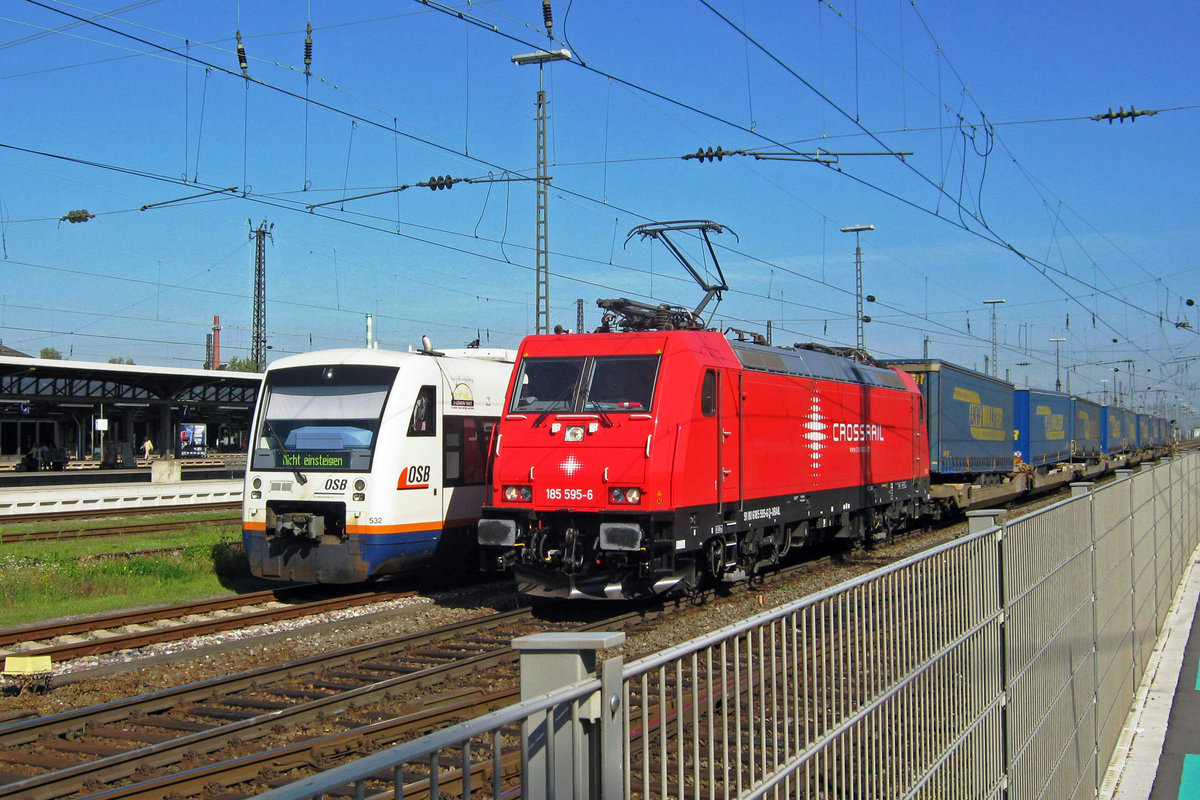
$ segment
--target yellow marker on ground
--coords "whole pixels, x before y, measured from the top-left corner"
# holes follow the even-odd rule
[[[6,656],[3,673],[16,676],[25,676],[50,672],[52,668],[51,656],[47,655],[34,655],[30,656]]]

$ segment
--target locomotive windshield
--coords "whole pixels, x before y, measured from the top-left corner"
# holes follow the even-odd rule
[[[651,407],[660,356],[652,355],[526,358],[522,361],[510,412],[522,413],[533,412],[537,413],[602,411],[608,413],[647,413]]]
[[[398,368],[361,365],[324,365],[291,368],[268,372],[264,384],[264,398],[256,428],[252,469],[343,471],[369,471],[383,410]]]

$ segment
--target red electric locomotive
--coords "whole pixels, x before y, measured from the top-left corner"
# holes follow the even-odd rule
[[[819,538],[879,539],[921,515],[929,493],[929,459],[923,397],[910,375],[818,346],[774,347],[697,328],[697,312],[620,300],[599,303],[624,317],[625,332],[530,336],[522,343],[502,418],[493,438],[490,504],[483,509],[477,533],[484,569],[512,569],[522,593],[550,597],[635,598],[694,589],[706,579],[738,579],[779,560],[791,547]]]

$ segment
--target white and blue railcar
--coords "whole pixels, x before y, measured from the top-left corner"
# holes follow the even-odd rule
[[[459,350],[402,352],[366,348],[321,351],[278,359],[266,371],[256,410],[245,480],[242,534],[252,574],[269,579],[343,584],[414,572],[443,555],[452,561],[474,565],[474,529],[483,500],[489,439],[502,407],[515,353],[506,350],[473,348]]]

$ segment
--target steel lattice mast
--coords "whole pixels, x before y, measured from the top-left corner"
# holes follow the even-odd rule
[[[273,222],[269,226],[265,220],[256,229],[252,229],[249,236],[256,241],[255,253],[254,302],[251,357],[255,370],[261,372],[265,370],[266,362],[265,303],[265,247],[266,239],[272,236]]]
[[[537,200],[536,243],[537,249],[536,262],[536,323],[535,332],[539,334],[548,333],[550,328],[548,257],[548,199],[546,167],[546,145],[545,140],[546,126],[545,93],[540,84],[537,96]],[[541,71],[539,66],[539,85],[541,82]]]
[[[513,56],[512,61],[517,65],[537,64],[539,72],[539,84],[537,96],[537,207],[536,234],[537,244],[536,267],[536,309],[535,332],[539,334],[548,333],[550,329],[550,316],[548,254],[548,185],[550,178],[546,171],[546,96],[543,79],[543,67],[546,62],[571,59],[571,52],[566,49],[551,51],[541,51]],[[550,23],[548,2],[544,7],[548,31]]]

